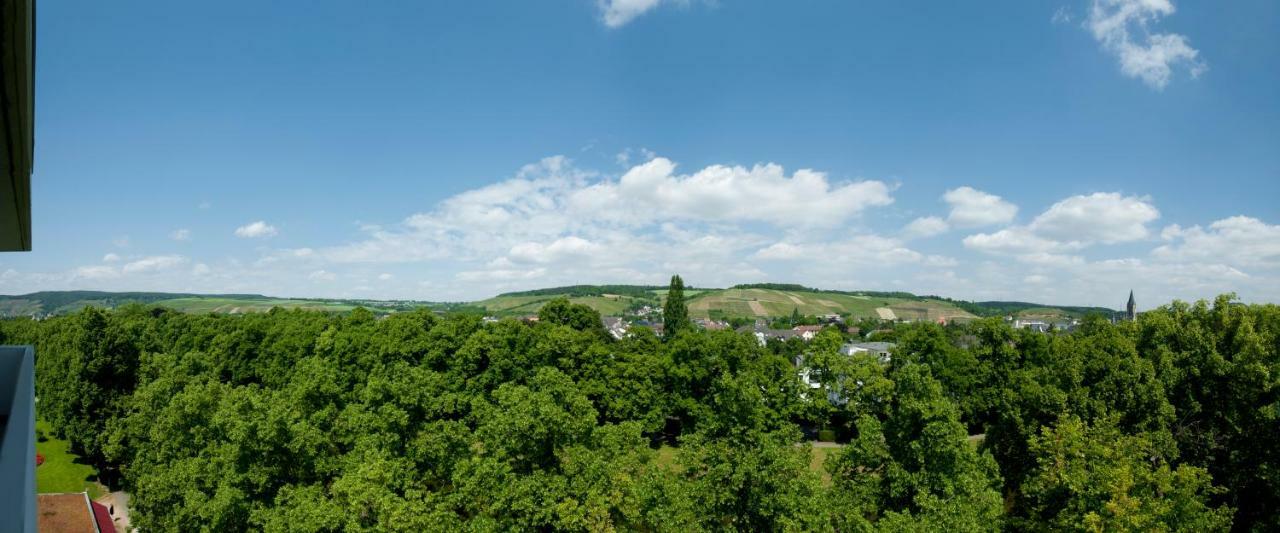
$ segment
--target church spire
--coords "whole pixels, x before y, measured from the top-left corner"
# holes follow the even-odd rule
[[[1128,301],[1126,307],[1126,315],[1128,320],[1132,321],[1136,320],[1137,310],[1133,290],[1131,290]]]

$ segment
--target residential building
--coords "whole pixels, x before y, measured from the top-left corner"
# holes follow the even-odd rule
[[[802,325],[793,327],[793,331],[796,331],[803,340],[807,341],[811,340],[822,330],[824,326],[816,325]]]
[[[627,335],[629,327],[628,324],[619,317],[613,317],[611,316],[602,318],[603,325],[610,335],[616,339],[622,339]]]
[[[841,353],[848,355],[852,355],[858,353],[868,352],[879,357],[882,363],[888,363],[891,359],[891,351],[897,345],[889,342],[864,342],[860,343],[850,343],[846,344],[841,347]]]
[[[111,514],[111,510],[102,504],[90,500],[87,493],[78,493],[58,493],[40,494],[37,499],[37,506],[39,510],[38,529],[41,533],[117,533]]]

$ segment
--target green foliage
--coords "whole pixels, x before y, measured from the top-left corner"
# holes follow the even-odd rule
[[[1108,419],[1090,427],[1076,417],[1066,417],[1053,427],[1046,427],[1030,441],[1031,452],[1037,459],[1037,465],[1024,486],[1030,514],[1028,524],[1057,529],[1083,528],[1092,531],[1220,531],[1230,528],[1232,510],[1225,506],[1211,507],[1209,497],[1222,491],[1212,486],[1210,477],[1204,469],[1187,465],[1172,467],[1154,442],[1147,435],[1125,435]]]
[[[1092,317],[1073,333],[1049,335],[1011,329],[998,318],[945,328],[929,323],[897,326],[891,363],[870,354],[842,355],[842,333],[825,329],[811,341],[773,342],[762,348],[752,335],[677,327],[665,342],[643,328],[619,341],[603,335],[598,313],[564,298],[544,305],[535,324],[421,310],[379,316],[361,307],[344,314],[279,309],[252,315],[192,315],[136,304],[51,318],[0,320],[0,340],[36,344],[39,416],[110,484],[133,493],[133,522],[144,530],[183,531],[694,530],[838,531],[1033,530],[1268,530],[1280,527],[1280,310],[1275,306],[1241,306],[1224,297],[1213,303],[1172,304],[1120,325]],[[827,480],[813,472],[801,428],[844,443],[826,457]],[[682,283],[673,283],[671,301],[680,302]],[[817,388],[801,383],[797,362]],[[653,448],[670,450],[660,462]]]
[[[608,336],[599,313],[590,307],[585,305],[571,303],[567,298],[556,298],[539,309],[538,316],[541,322],[566,326],[581,331],[594,332],[604,336]]]
[[[684,298],[684,287],[683,280],[677,275],[673,274],[663,307],[663,334],[667,339],[675,337],[678,333],[692,329],[692,324],[689,318],[688,311]]]

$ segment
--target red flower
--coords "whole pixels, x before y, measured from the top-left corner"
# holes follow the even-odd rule
[[[44,460],[44,458],[42,454],[37,453],[36,456],[36,465],[39,466],[43,464]]]

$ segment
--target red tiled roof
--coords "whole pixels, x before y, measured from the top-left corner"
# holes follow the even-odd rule
[[[102,504],[95,502],[91,502],[94,517],[101,533],[116,533],[116,529],[108,509]]]

